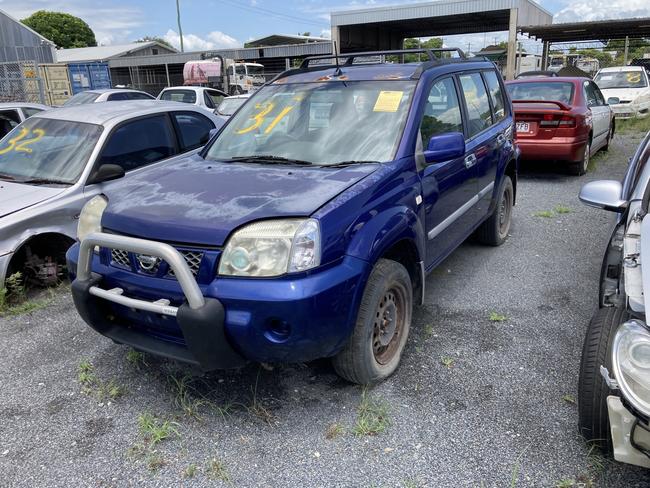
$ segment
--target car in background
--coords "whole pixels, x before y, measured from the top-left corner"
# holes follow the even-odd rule
[[[159,100],[179,102],[194,105],[210,112],[214,112],[220,104],[224,98],[229,95],[219,90],[212,88],[197,86],[181,86],[179,87],[172,87],[163,89],[160,93],[157,98]]]
[[[239,95],[231,96],[224,98],[216,109],[215,113],[223,119],[224,121],[231,117],[250,97],[250,94]]]
[[[94,196],[102,192],[106,181],[120,177],[127,173],[140,171],[146,166],[163,161],[173,161],[182,156],[196,152],[208,141],[211,132],[223,123],[214,115],[191,106],[183,107],[178,104],[153,101],[132,101],[99,105],[75,106],[37,113],[20,124],[0,141],[0,290],[6,277],[21,271],[28,283],[45,284],[56,282],[63,272],[64,254],[76,237],[78,215],[85,203]]]
[[[31,103],[26,103],[20,102],[10,103],[0,103],[0,139],[8,133],[15,127],[31,116],[43,111],[53,108],[46,105]]]
[[[550,71],[531,71],[523,72],[517,75],[516,78],[517,79],[536,77],[543,77],[541,78],[550,77],[559,77],[558,73],[555,71]]]
[[[441,59],[431,50],[421,50],[427,62],[398,65],[393,63],[353,64],[354,59],[367,57],[367,53],[344,53],[345,64],[332,61],[290,69],[259,89],[233,116],[204,150],[176,164],[158,165],[113,185],[86,205],[79,217],[79,241],[67,253],[75,306],[88,325],[113,341],[210,370],[239,367],[249,361],[269,363],[301,362],[330,357],[338,374],[351,382],[366,384],[381,381],[397,370],[408,337],[414,304],[423,301],[425,276],[471,235],[494,247],[508,239],[516,190],[517,160],[511,107],[495,64],[479,58]]]
[[[601,149],[607,149],[615,131],[615,123],[612,110],[594,82],[588,78],[554,77],[544,79],[534,78],[510,81],[506,85],[514,107],[517,143],[521,151],[521,160],[556,160],[568,162],[570,171],[576,175],[586,174],[591,156]]]
[[[143,91],[128,89],[99,89],[97,90],[87,90],[76,94],[66,101],[63,105],[65,107],[94,103],[104,102],[142,100],[153,100],[156,98]]]
[[[586,184],[580,192],[580,200],[587,205],[615,212],[615,222],[602,264],[600,276],[599,307],[593,316],[585,335],[580,368],[578,406],[580,431],[590,446],[596,445],[619,461],[650,468],[650,327],[648,323],[650,308],[650,131],[640,145],[630,163],[623,181],[611,180],[594,181]]]
[[[650,112],[650,76],[643,66],[625,66],[623,67],[613,67],[600,69],[594,78],[595,83],[599,86],[605,98],[610,100],[615,116],[622,119],[647,117]]]

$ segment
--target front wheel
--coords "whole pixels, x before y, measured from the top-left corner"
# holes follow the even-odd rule
[[[616,307],[608,307],[597,310],[592,319],[587,330],[584,342],[581,361],[578,391],[578,407],[580,432],[584,438],[606,452],[611,451],[611,438],[607,402],[607,398],[611,393],[600,373],[600,365],[605,366],[611,374],[612,370],[611,359],[611,350],[616,330],[628,317],[627,311]]]
[[[476,235],[479,241],[484,244],[495,246],[499,246],[505,242],[509,233],[512,221],[512,213],[514,202],[514,189],[512,181],[508,175],[504,175],[503,179],[497,199],[497,205],[493,213],[477,230]]]
[[[412,284],[408,272],[401,264],[391,260],[380,259],[374,267],[367,282],[359,309],[356,324],[350,339],[342,351],[332,359],[334,368],[339,375],[351,382],[363,385],[374,383],[386,379],[397,369],[409,332],[412,314],[413,301]]]

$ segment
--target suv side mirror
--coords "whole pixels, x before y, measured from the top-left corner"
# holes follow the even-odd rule
[[[95,184],[113,180],[121,178],[125,175],[125,171],[121,166],[114,164],[102,164],[92,172],[87,180],[86,184]]]
[[[426,163],[442,162],[461,157],[466,153],[464,133],[456,132],[452,132],[432,136],[424,153]]]
[[[607,100],[607,104],[610,105],[615,105],[620,104],[620,98],[616,97],[609,97]]]
[[[624,211],[627,207],[628,202],[622,199],[622,186],[621,182],[614,180],[601,180],[587,183],[582,188],[579,195],[579,199],[585,204],[589,206],[603,209],[620,213]]]

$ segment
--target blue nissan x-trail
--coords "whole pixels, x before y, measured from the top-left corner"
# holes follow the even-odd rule
[[[67,253],[75,305],[85,321],[100,334],[136,349],[198,365],[204,370],[236,367],[248,362],[300,362],[329,357],[339,375],[353,382],[365,384],[385,379],[397,369],[409,333],[414,303],[424,299],[425,276],[473,233],[485,244],[500,245],[508,237],[517,184],[517,151],[513,141],[512,110],[499,74],[492,62],[423,49],[427,62],[410,64],[377,63],[378,53],[346,54],[338,58],[304,60],[302,67],[284,72],[253,95],[199,154],[104,185],[103,194],[88,202],[79,218],[79,241]],[[394,51],[380,54],[398,57],[405,51]]]

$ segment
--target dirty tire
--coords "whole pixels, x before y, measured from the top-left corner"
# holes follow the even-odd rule
[[[586,174],[590,162],[591,154],[590,155],[591,147],[591,140],[586,144],[584,154],[582,160],[574,163],[569,167],[570,173],[575,176],[581,176]]]
[[[392,260],[380,259],[373,268],[364,290],[354,330],[344,349],[332,359],[333,367],[339,375],[350,382],[365,385],[382,381],[391,375],[398,367],[410,327],[413,303],[412,285],[410,277],[404,266]]]
[[[491,216],[477,229],[476,234],[478,241],[484,244],[494,246],[498,246],[504,243],[507,239],[511,227],[514,198],[514,192],[512,180],[508,175],[505,174],[497,197],[497,204]]]
[[[604,365],[612,373],[611,358],[611,349],[615,333],[619,325],[626,321],[629,316],[625,310],[615,307],[605,307],[597,310],[590,323],[586,333],[581,360],[578,397],[579,429],[586,441],[600,448],[603,452],[608,453],[612,450],[609,419],[606,399],[611,393],[600,373],[600,365]]]

